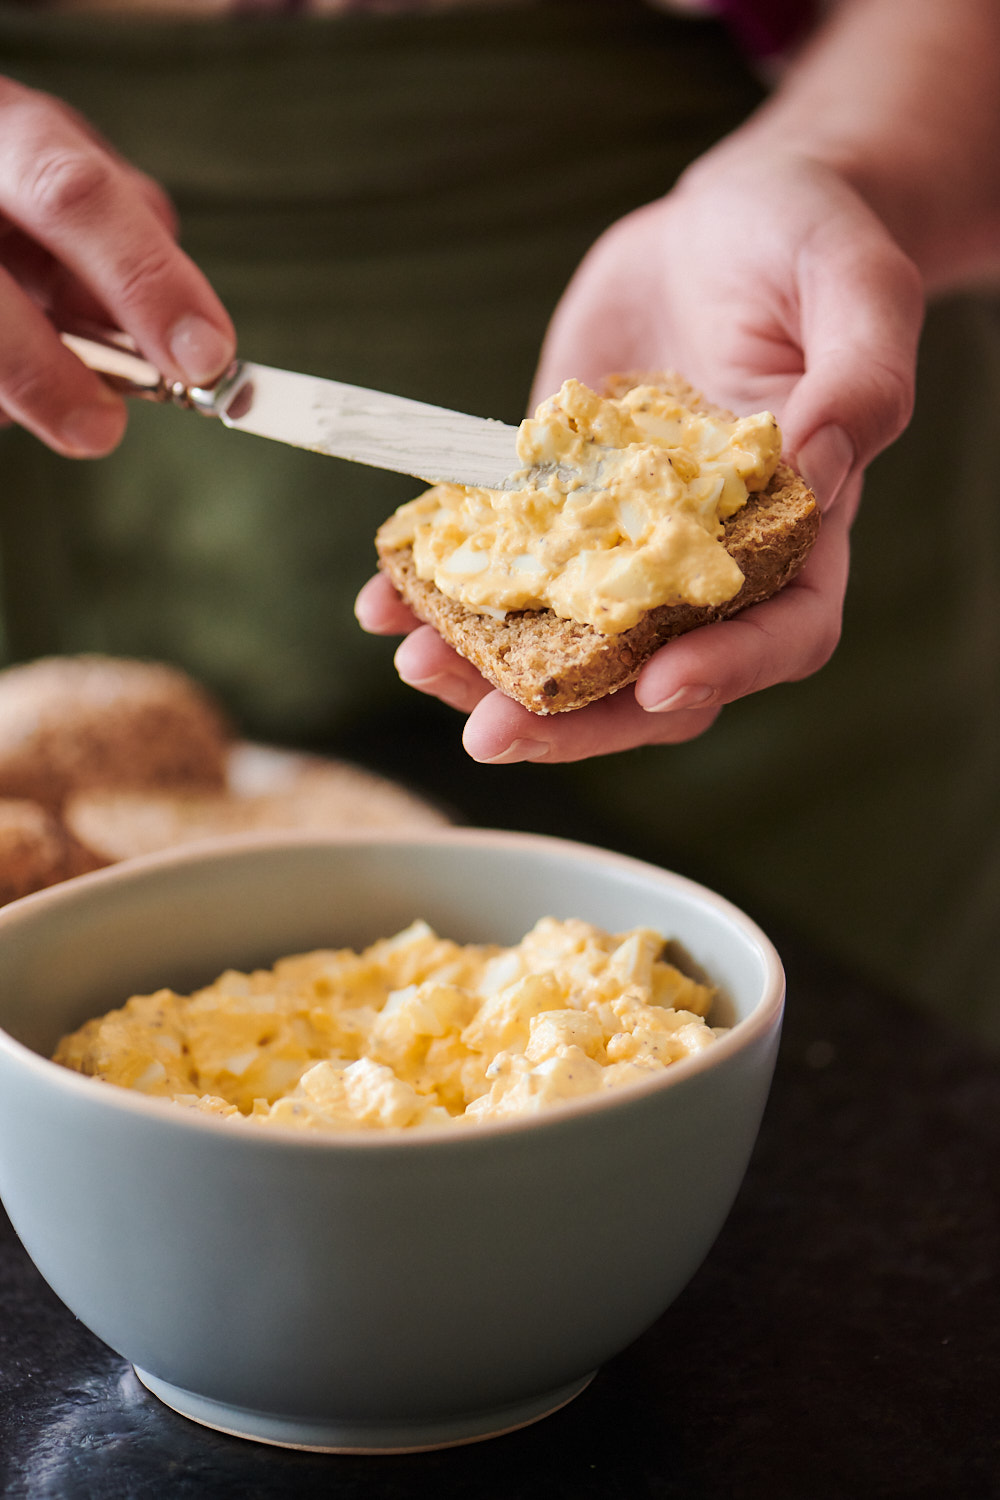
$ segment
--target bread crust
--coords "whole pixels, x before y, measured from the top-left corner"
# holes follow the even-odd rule
[[[42,658],[0,671],[0,797],[28,799],[57,811],[76,790],[100,786],[166,787],[223,787],[232,734],[213,698],[181,670],[162,663],[87,654],[76,656]]]
[[[513,611],[500,621],[469,610],[417,576],[412,549],[391,547],[380,529],[376,539],[380,567],[416,615],[434,629],[503,693],[538,715],[573,711],[633,683],[644,663],[666,642],[699,626],[729,617],[775,594],[799,572],[818,535],[820,514],[814,495],[790,465],[782,461],[765,490],[751,494],[746,504],[724,524],[723,543],[744,574],[744,584],[733,598],[717,606],[662,605],[646,613],[634,626],[616,635],[604,635],[589,625],[563,619],[549,609]],[[637,384],[651,384],[671,394],[689,408],[730,418],[731,414],[706,402],[682,377],[661,373],[650,375],[637,373],[610,377],[604,394],[619,397]]]
[[[447,825],[448,814],[396,782],[354,764],[237,742],[211,694],[177,668],[136,659],[81,656],[43,658],[0,672],[0,905],[119,860],[203,839],[267,828],[343,831],[371,827],[410,829]]]

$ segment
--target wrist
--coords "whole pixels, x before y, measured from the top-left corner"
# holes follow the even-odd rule
[[[995,166],[1000,137],[1000,9],[994,0],[899,0],[836,0],[827,23],[803,50],[769,100],[738,131],[741,149],[798,156],[827,169],[862,199],[920,271],[928,291],[937,292],[975,280],[1000,278],[1000,181]]]
[[[929,296],[1000,278],[1000,198],[988,172],[979,172],[973,164],[939,142],[907,137],[877,146],[846,134],[803,141],[798,148],[857,194],[879,220],[889,235],[918,269]]]

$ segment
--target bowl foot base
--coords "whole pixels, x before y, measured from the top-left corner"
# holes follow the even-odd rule
[[[226,1434],[278,1446],[317,1452],[348,1454],[382,1454],[415,1452],[470,1443],[501,1435],[536,1422],[565,1406],[589,1384],[595,1373],[527,1401],[443,1420],[375,1423],[288,1417],[219,1402],[170,1384],[134,1366],[137,1377],[150,1392],[176,1412],[204,1426]]]

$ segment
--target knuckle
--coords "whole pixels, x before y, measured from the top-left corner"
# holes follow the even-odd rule
[[[756,661],[751,669],[745,672],[734,686],[734,690],[725,696],[731,701],[754,695],[772,684],[772,674],[765,669],[763,661]]]
[[[921,321],[926,299],[926,288],[923,275],[914,260],[899,245],[892,245],[890,252],[893,258],[891,268],[897,297],[902,311],[908,316],[917,321]]]
[[[876,366],[879,383],[879,400],[885,422],[893,428],[894,437],[905,428],[913,413],[916,388],[916,354],[919,331],[922,324],[926,293],[922,276],[914,262],[899,247],[891,246],[887,252],[892,259],[887,282],[893,288],[892,311],[896,353],[894,359],[879,361]]]
[[[26,170],[24,186],[26,194],[42,221],[50,223],[89,217],[99,212],[105,203],[112,174],[111,165],[97,154],[73,147],[51,147],[36,155]]]
[[[884,432],[891,432],[891,440],[900,434],[908,424],[914,410],[916,379],[915,368],[909,365],[881,362],[877,370],[878,386],[877,401],[882,420],[880,424]]]
[[[144,304],[154,292],[159,290],[172,271],[171,260],[173,244],[146,243],[132,248],[131,253],[121,261],[117,269],[117,293],[123,305],[128,306]]]
[[[826,623],[818,638],[815,654],[815,665],[813,670],[817,670],[828,662],[834,654],[840,642],[842,630],[842,618],[839,613],[836,617]]]
[[[841,633],[841,622],[839,617],[824,621],[813,636],[800,662],[798,670],[792,680],[800,681],[813,675],[822,669],[833,656],[839,644]]]
[[[774,681],[773,670],[773,659],[776,647],[775,638],[767,622],[767,615],[756,614],[751,610],[737,623],[743,627],[740,670],[734,676],[730,691],[725,694],[726,700],[731,701],[753,695],[768,686]]]

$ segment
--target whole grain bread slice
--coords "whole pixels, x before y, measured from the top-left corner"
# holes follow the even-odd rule
[[[648,612],[634,626],[617,635],[604,635],[589,625],[563,619],[548,609],[509,612],[502,620],[472,612],[417,576],[411,547],[392,547],[381,530],[376,537],[379,565],[417,617],[429,624],[495,687],[536,714],[572,711],[633,683],[645,661],[668,640],[697,627],[730,616],[775,594],[799,572],[816,538],[821,517],[813,495],[799,475],[782,461],[765,490],[751,494],[746,504],[724,524],[723,543],[744,574],[744,584],[733,598],[718,606],[662,605]],[[709,403],[681,377],[666,373],[611,376],[604,394],[618,398],[635,385],[655,385],[691,409],[729,418],[731,414]]]

